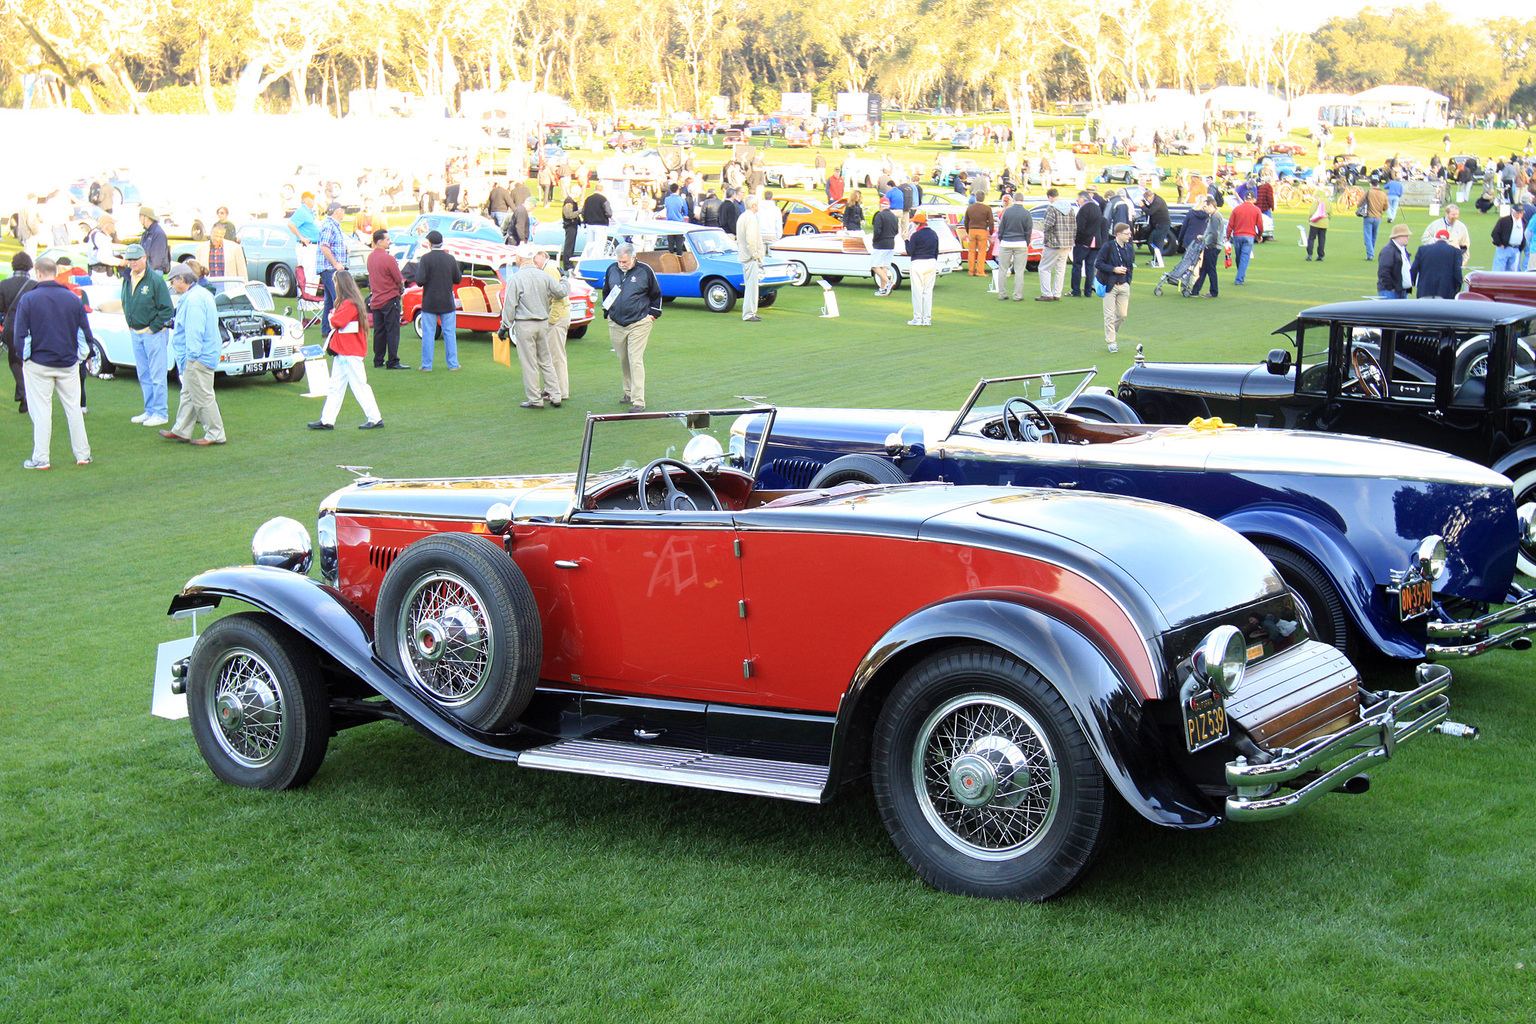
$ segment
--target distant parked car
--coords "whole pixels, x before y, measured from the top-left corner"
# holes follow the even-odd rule
[[[834,232],[842,229],[841,214],[845,206],[845,200],[838,200],[830,204],[818,198],[810,197],[798,197],[777,201],[784,215],[783,235],[814,234],[820,232]]]
[[[456,318],[456,330],[494,333],[500,324],[507,271],[516,250],[510,246],[473,239],[446,240],[442,248],[459,261],[463,279],[455,291],[459,307]],[[575,339],[583,338],[595,314],[592,286],[578,278],[571,280],[571,323],[567,337]],[[424,334],[420,311],[422,288],[410,283],[402,296],[402,324],[412,324],[419,339]]]
[[[408,227],[390,231],[391,252],[402,264],[419,256],[418,250],[423,249],[425,235],[434,230],[438,231],[445,240],[452,238],[472,238],[494,243],[502,243],[504,239],[503,230],[487,218],[467,213],[438,212],[419,215]]]
[[[867,232],[838,232],[788,235],[771,244],[771,255],[787,261],[792,285],[805,286],[816,276],[835,284],[845,277],[873,278],[872,255]],[[961,265],[962,257],[960,242],[945,226],[930,222],[937,232],[940,246],[938,269],[940,275],[951,273]],[[910,260],[903,245],[898,238],[898,247],[889,264],[894,274],[893,289],[910,274]]]
[[[254,281],[266,284],[274,295],[290,298],[296,294],[297,241],[286,221],[262,220],[245,223],[237,227],[236,236],[245,254],[249,277]],[[347,268],[361,283],[366,281],[368,247],[352,236],[347,236]],[[184,243],[171,248],[172,262],[183,262],[193,259],[197,244]]]
[[[278,382],[295,382],[304,376],[304,363],[300,350],[305,344],[304,332],[298,320],[277,313],[267,286],[233,277],[212,278],[223,348],[216,372],[230,376],[252,376],[270,372]],[[93,311],[87,316],[101,349],[92,351],[87,361],[87,371],[101,376],[136,367],[131,334],[120,308],[121,286],[116,282],[86,285],[84,289]]]
[[[607,271],[614,262],[613,251],[620,242],[632,242],[637,249],[636,260],[652,267],[665,298],[703,298],[707,309],[719,313],[731,312],[744,289],[744,276],[735,241],[719,228],[676,222],[657,221],[611,225],[602,250],[584,252],[578,263],[579,274],[590,284],[600,289]],[[776,258],[765,263],[760,281],[760,306],[771,306],[776,299],[778,288],[791,283],[790,267]]]
[[[815,168],[800,164],[769,165],[765,170],[766,183],[772,187],[798,187],[808,189],[816,188],[820,183],[820,176]]]

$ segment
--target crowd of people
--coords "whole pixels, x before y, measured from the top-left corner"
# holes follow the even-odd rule
[[[1176,232],[1168,202],[1153,188],[1047,190],[1043,205],[1022,196],[1021,184],[1044,169],[1012,150],[1000,171],[954,170],[941,153],[930,176],[887,155],[859,188],[818,153],[816,171],[824,196],[840,205],[841,228],[867,237],[877,298],[889,297],[900,279],[892,261],[905,251],[913,327],[931,327],[944,224],[931,223],[924,188],[958,189],[969,198],[955,222],[967,276],[984,279],[999,301],[1023,301],[1032,247],[1039,246],[1038,302],[1100,298],[1106,348],[1114,353],[1128,314],[1137,265],[1133,225],[1164,282],[1188,271],[1186,295],[1218,298],[1223,270],[1235,266],[1231,284],[1246,285],[1259,245],[1273,239],[1278,175],[1268,165],[1242,181],[1183,174],[1177,185],[1189,208]],[[120,277],[120,306],[131,337],[143,408],[131,418],[174,442],[213,447],[229,441],[213,387],[223,345],[207,277],[246,276],[246,257],[224,209],[190,261],[171,266],[169,242],[153,208],[139,207],[139,240],[119,251],[113,213],[103,209],[85,243],[91,273]],[[361,429],[380,429],[385,420],[367,374],[370,332],[374,370],[409,370],[398,354],[402,297],[409,284],[421,288],[421,373],[435,368],[439,340],[448,372],[459,370],[456,312],[462,270],[433,231],[407,279],[391,250],[387,214],[370,199],[353,218],[352,231],[369,244],[367,294],[348,270],[344,208],[304,192],[285,226],[311,255],[323,301],[321,332],[332,359],[327,396],[314,430],[333,430],[349,391],[362,409]],[[614,204],[579,162],[539,168],[534,184],[514,178],[493,182],[481,206],[515,248],[501,307],[501,337],[517,354],[525,409],[559,408],[571,394],[565,346],[575,239],[582,228],[599,247],[617,220]],[[49,469],[53,399],[62,406],[78,465],[93,462],[85,429],[85,360],[92,344],[87,304],[68,259],[31,258],[49,233],[39,204],[19,222],[25,245],[0,288],[0,316],[19,409],[33,415],[34,444],[26,469]],[[1395,156],[1369,171],[1358,207],[1364,258],[1377,262],[1377,292],[1382,298],[1452,297],[1460,290],[1474,241],[1458,203],[1438,204],[1421,234],[1402,222],[1404,183],[1417,169]],[[708,186],[688,155],[658,183],[655,218],[720,228],[732,237],[742,266],[742,320],[762,323],[762,276],[785,226],[760,154],[730,157]],[[619,246],[597,296],[619,366],[620,401],[639,412],[646,408],[644,354],[664,304],[655,271],[627,244]],[[1484,184],[1478,209],[1498,209],[1490,235],[1493,270],[1525,271],[1536,252],[1535,176],[1529,157],[1514,154],[1479,167],[1473,159],[1432,160],[1429,174],[1460,185]],[[1306,211],[1305,260],[1323,262],[1334,204],[1321,197]],[[557,260],[534,242],[538,210],[558,202],[565,243]],[[445,201],[461,209],[471,200],[449,167]],[[181,387],[173,420],[166,379],[172,364]],[[1182,251],[1181,266],[1168,270],[1164,255]]]

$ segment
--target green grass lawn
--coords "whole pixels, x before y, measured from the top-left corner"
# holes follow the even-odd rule
[[[350,479],[336,464],[372,465],[382,475],[511,473],[574,470],[585,411],[618,412],[618,366],[601,327],[569,347],[574,396],[561,410],[521,411],[517,375],[492,363],[487,339],[461,335],[462,373],[372,373],[388,428],[365,433],[350,398],[334,434],[304,430],[321,403],[267,377],[218,388],[231,444],[214,450],[171,444],[127,420],[140,406],[133,379],[91,383],[88,420],[96,465],[76,469],[58,417],[51,472],[26,473],[30,420],[0,409],[0,563],[5,567],[0,658],[0,1020],[7,1021],[1136,1021],[1524,1021],[1536,1014],[1536,823],[1535,653],[1500,652],[1455,667],[1454,717],[1483,729],[1476,742],[1430,735],[1381,768],[1369,795],[1326,799],[1292,820],[1184,835],[1135,823],[1077,892],[1043,907],[942,896],[921,884],[889,844],[867,792],[826,808],[533,771],[482,761],[386,723],[341,733],[308,789],[274,796],[219,784],[198,756],[186,725],[148,716],[155,645],[187,632],[164,614],[169,597],[201,569],[248,560],[251,531],[279,513],[312,524],[317,501]],[[648,404],[655,409],[727,404],[739,393],[799,404],[955,407],[979,376],[1098,365],[1101,383],[1113,383],[1142,341],[1153,358],[1256,361],[1278,342],[1269,335],[1303,306],[1374,293],[1355,218],[1337,217],[1326,264],[1303,263],[1291,213],[1238,289],[1224,270],[1221,299],[1152,298],[1153,271],[1139,268],[1119,354],[1104,352],[1099,302],[1000,303],[964,274],[940,280],[932,329],[909,328],[907,291],[877,301],[869,285],[840,285],[841,319],[819,320],[819,289],[786,290],[758,325],[677,301],[657,325],[648,354]],[[1474,261],[1487,264],[1489,219],[1473,215]],[[1427,213],[1406,211],[1416,239]]]

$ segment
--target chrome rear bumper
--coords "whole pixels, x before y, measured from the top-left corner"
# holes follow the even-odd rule
[[[1420,736],[1447,717],[1450,705],[1447,694],[1452,674],[1444,665],[1419,665],[1415,690],[1393,694],[1364,709],[1359,723],[1333,734],[1315,738],[1265,764],[1249,764],[1242,756],[1226,765],[1226,782],[1237,790],[1226,801],[1226,818],[1233,821],[1261,821],[1290,815],[1338,787],[1371,764],[1391,757],[1398,745]],[[1281,791],[1281,786],[1316,772],[1315,776],[1293,789]]]
[[[1507,630],[1469,643],[1453,644],[1434,643],[1438,640],[1459,640],[1487,633],[1493,626],[1514,620],[1527,619],[1536,613],[1536,596],[1532,596],[1476,619],[1460,620],[1435,619],[1428,623],[1426,653],[1431,658],[1461,658],[1477,656],[1495,648],[1506,646],[1521,638],[1536,633],[1536,622],[1524,621]]]

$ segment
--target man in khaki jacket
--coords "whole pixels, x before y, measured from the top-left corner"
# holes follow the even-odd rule
[[[198,244],[194,258],[206,271],[208,277],[236,277],[243,281],[249,279],[246,257],[240,242],[225,237],[226,228],[222,222],[216,222],[212,227],[208,240]]]
[[[760,322],[762,318],[758,314],[759,284],[766,255],[766,249],[757,212],[761,201],[757,195],[749,195],[746,201],[745,213],[737,221],[737,239],[744,277],[743,322]]]

